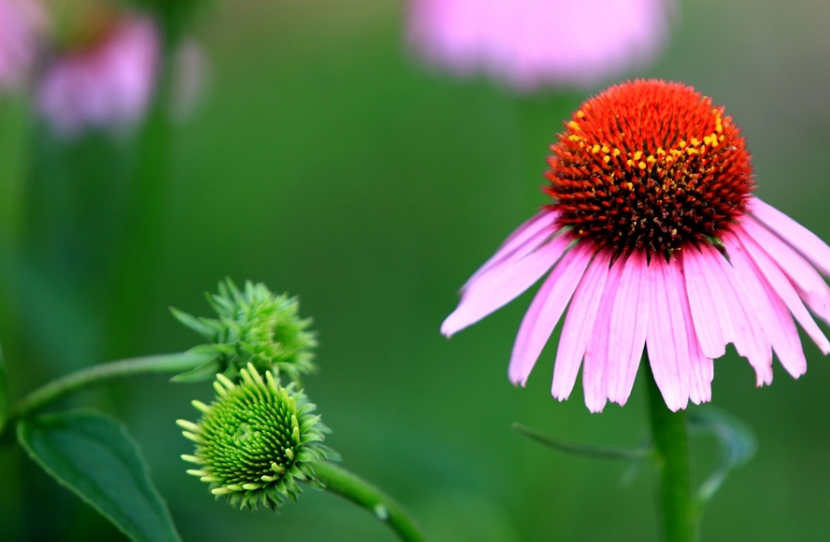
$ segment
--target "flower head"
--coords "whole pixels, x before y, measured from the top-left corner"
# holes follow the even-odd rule
[[[45,11],[37,0],[0,0],[0,90],[12,87],[20,83],[33,63],[38,47],[38,38],[48,25],[48,19]]]
[[[830,352],[830,344],[807,310],[830,322],[830,289],[818,272],[830,277],[830,248],[815,235],[753,195],[751,160],[737,126],[723,109],[685,85],[651,80],[629,82],[613,87],[586,101],[566,124],[550,155],[547,192],[554,200],[512,234],[489,261],[464,285],[460,304],[441,326],[448,337],[509,302],[550,271],[523,319],[512,353],[509,374],[512,381],[523,386],[560,317],[567,311],[556,356],[552,392],[561,401],[570,395],[583,359],[583,383],[588,409],[601,412],[607,400],[623,405],[629,397],[644,349],[648,352],[650,368],[666,402],[671,410],[710,400],[715,358],[723,356],[728,342],[755,368],[757,386],[772,383],[772,352],[794,378],[807,370],[794,318],[825,354]]]
[[[66,136],[75,136],[87,129],[121,129],[135,124],[143,118],[155,90],[160,52],[159,32],[150,18],[108,11],[102,11],[85,19],[63,44],[45,68],[38,92],[38,102],[41,115],[57,133]]]
[[[675,4],[672,0],[550,0],[542,2],[533,0],[493,0],[486,2],[474,0],[410,0],[409,31],[412,43],[429,61],[462,75],[481,70],[523,90],[545,85],[592,85],[653,57],[666,38],[670,13]]]
[[[174,315],[184,324],[209,340],[210,344],[197,347],[197,351],[216,354],[216,360],[208,363],[204,370],[198,369],[196,374],[213,376],[216,372],[223,372],[226,377],[234,379],[239,370],[251,364],[259,370],[266,371],[274,368],[285,373],[294,380],[315,370],[313,349],[317,344],[314,332],[307,331],[312,319],[303,319],[298,316],[299,304],[297,298],[274,294],[262,283],[254,284],[248,280],[243,290],[239,290],[230,279],[218,286],[219,293],[207,298],[218,315],[217,319],[197,318],[173,308]]]
[[[185,430],[183,435],[196,443],[195,455],[182,455],[183,460],[199,465],[187,472],[211,484],[211,492],[217,496],[226,495],[232,504],[245,508],[254,508],[260,504],[273,508],[282,504],[286,497],[294,501],[300,491],[297,480],[314,482],[313,462],[337,457],[335,453],[321,443],[328,429],[313,412],[315,407],[293,383],[283,388],[270,371],[266,372],[264,380],[253,365],[240,370],[241,380],[237,385],[220,374],[214,384],[218,398],[209,406],[196,400],[192,403],[203,415],[198,424],[178,419],[177,424]]]

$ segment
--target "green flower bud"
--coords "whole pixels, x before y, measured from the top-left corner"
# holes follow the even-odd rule
[[[217,295],[208,296],[208,300],[218,315],[218,319],[198,318],[172,308],[175,318],[207,339],[212,343],[194,348],[195,352],[216,354],[215,361],[178,377],[177,380],[197,380],[209,378],[221,371],[228,379],[235,380],[239,370],[251,362],[259,371],[268,371],[275,368],[285,373],[293,380],[298,380],[299,376],[315,370],[312,350],[317,344],[314,332],[307,331],[312,319],[301,319],[298,315],[298,300],[285,295],[274,295],[263,283],[255,284],[248,281],[241,292],[230,279],[219,285]]]
[[[303,480],[317,485],[312,463],[337,458],[337,454],[323,444],[324,434],[330,431],[313,412],[315,408],[293,382],[286,387],[282,387],[272,372],[266,372],[264,380],[251,363],[240,371],[240,381],[237,385],[219,373],[214,384],[218,398],[209,406],[196,400],[192,403],[203,415],[199,423],[177,420],[184,436],[196,444],[195,455],[183,455],[182,459],[199,466],[186,472],[210,484],[211,492],[217,496],[226,496],[232,504],[245,508],[255,508],[260,504],[274,509],[288,499],[295,500],[301,490],[296,481]]]

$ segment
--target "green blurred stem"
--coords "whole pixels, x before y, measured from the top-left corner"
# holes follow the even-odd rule
[[[651,427],[654,444],[654,458],[659,478],[658,496],[661,510],[663,535],[666,542],[695,542],[697,538],[697,516],[691,488],[687,417],[685,410],[673,412],[667,407],[648,364],[648,356],[644,353],[644,362],[649,369],[647,373],[647,381]]]
[[[143,375],[178,373],[190,370],[211,359],[210,355],[187,353],[179,353],[127,359],[93,366],[58,378],[31,392],[16,402],[9,409],[4,423],[0,428],[0,442],[3,435],[16,421],[72,393],[88,386],[111,380]]]
[[[138,136],[136,170],[131,182],[124,234],[114,265],[110,287],[111,291],[105,351],[105,356],[111,358],[134,354],[143,335],[143,328],[147,320],[152,287],[156,274],[161,250],[171,175],[171,149],[173,128],[170,114],[174,56],[179,39],[164,32],[161,63],[158,73],[157,89],[143,126]]]
[[[325,490],[344,498],[365,509],[378,519],[388,525],[403,542],[423,542],[424,539],[413,521],[407,514],[402,507],[380,490],[360,478],[356,475],[340,467],[328,462],[321,462],[314,465],[314,470],[317,480],[325,485]]]

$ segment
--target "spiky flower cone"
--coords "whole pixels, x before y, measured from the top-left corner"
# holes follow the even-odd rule
[[[299,376],[314,371],[313,349],[317,344],[314,332],[308,331],[311,320],[298,317],[298,302],[296,298],[274,294],[262,283],[254,284],[248,281],[240,291],[231,280],[219,283],[218,294],[209,296],[208,300],[218,315],[217,319],[197,318],[176,309],[171,309],[175,317],[186,326],[206,338],[210,343],[196,347],[192,351],[214,354],[216,359],[186,375],[180,375],[177,380],[199,380],[213,377],[214,373],[221,372],[229,379],[235,380],[239,370],[251,363],[260,371],[266,371],[276,368],[293,380],[298,380]]]
[[[178,419],[177,424],[184,429],[183,435],[197,444],[195,455],[183,455],[182,459],[200,466],[187,472],[211,484],[211,492],[218,496],[226,495],[230,502],[243,508],[255,508],[261,504],[273,509],[283,503],[286,497],[294,501],[301,490],[297,480],[315,483],[313,462],[336,458],[336,454],[321,442],[329,430],[313,412],[315,408],[293,382],[284,388],[269,370],[263,378],[251,363],[240,371],[240,382],[235,384],[221,374],[217,375],[214,385],[218,398],[209,406],[196,400],[192,403],[203,415],[198,424]]]

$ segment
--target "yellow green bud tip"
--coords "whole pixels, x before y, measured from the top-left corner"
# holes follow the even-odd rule
[[[261,478],[262,481],[268,483],[270,483],[276,481],[278,478],[270,476],[264,475]]]
[[[222,374],[220,373],[221,374],[217,374],[217,380],[228,390],[226,391],[231,391],[236,387],[235,384]]]
[[[202,442],[201,438],[199,436],[188,431],[183,431],[182,433],[184,437],[198,444]]]
[[[199,426],[187,420],[180,419],[176,420],[176,424],[180,427],[186,430],[190,431],[194,433],[199,433],[200,430]]]
[[[286,457],[293,461],[294,459],[294,452],[292,448],[286,448],[284,452],[285,452]]]
[[[242,488],[246,490],[251,491],[259,489],[262,486],[259,484],[251,483],[247,483],[242,485]]]
[[[253,364],[249,362],[248,365],[248,370],[252,378],[256,383],[257,385],[265,387],[265,383]]]
[[[227,394],[227,390],[218,382],[214,380],[213,386],[216,392],[219,397],[223,397]]]
[[[268,371],[265,374],[267,382],[268,387],[270,388],[272,392],[277,393],[278,391],[277,385],[273,375],[272,372]]]
[[[223,487],[219,487],[221,488],[216,488],[211,490],[212,495],[220,496],[225,495],[232,492],[232,490],[228,490],[230,489]]]
[[[244,368],[240,370],[240,375],[245,384],[249,385],[250,386],[255,387],[256,385],[249,372],[247,369]]]
[[[285,468],[279,465],[275,462],[271,462],[271,469],[275,472],[280,474],[284,474]]]
[[[293,429],[292,433],[292,437],[295,442],[299,444],[301,443],[299,428],[299,427],[295,426]]]
[[[208,414],[210,411],[210,407],[206,405],[206,404],[202,402],[197,400],[193,400],[191,403],[195,408],[204,414]]]
[[[201,483],[202,482],[211,483],[219,482],[219,479],[212,476],[204,476],[200,478]]]
[[[203,477],[208,475],[209,474],[204,472],[204,471],[192,469],[188,469],[186,472],[190,475],[194,476]]]
[[[181,457],[183,460],[191,463],[200,464],[204,464],[205,462],[201,459],[195,456],[184,454],[182,454]]]
[[[231,485],[227,485],[226,488],[231,491],[242,491],[242,486],[237,484],[229,484]]]

